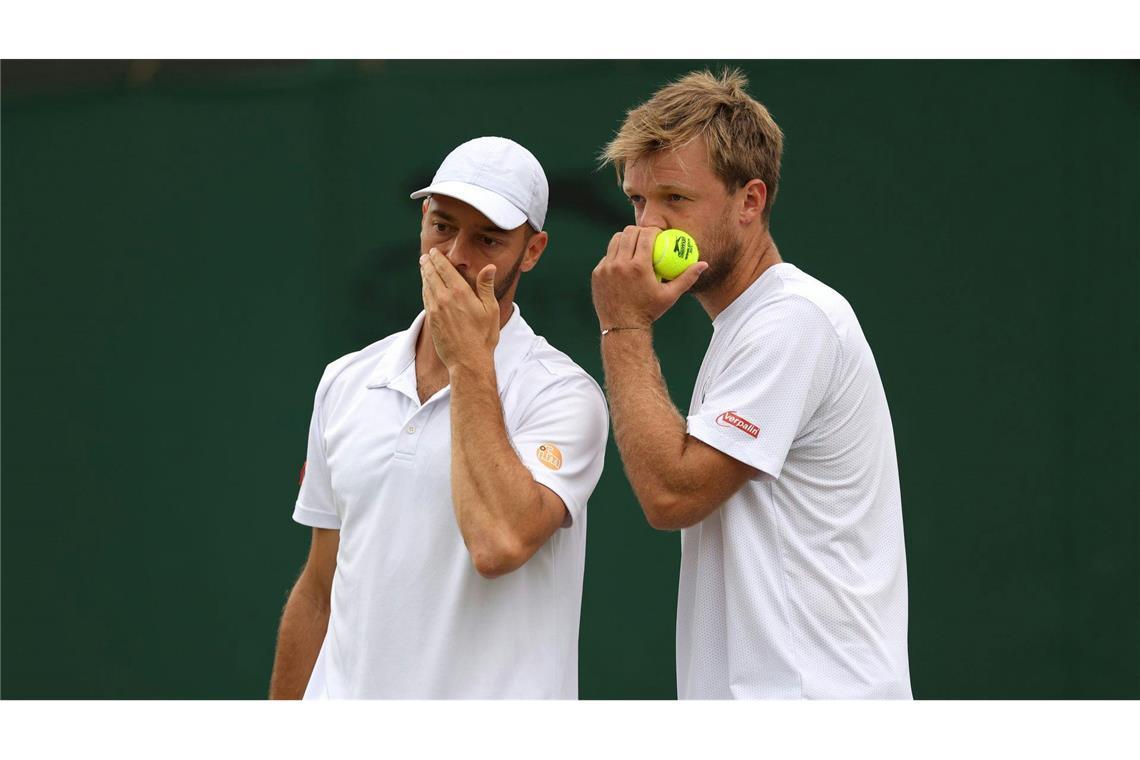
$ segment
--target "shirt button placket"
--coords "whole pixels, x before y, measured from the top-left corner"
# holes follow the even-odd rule
[[[421,408],[405,421],[398,441],[397,452],[405,456],[414,456],[418,447],[419,442],[431,412],[430,408]]]

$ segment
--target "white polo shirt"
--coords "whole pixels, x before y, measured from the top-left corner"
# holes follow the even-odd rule
[[[678,693],[681,698],[910,698],[907,644],[907,584],[900,491],[891,418],[874,358],[850,304],[837,292],[786,262],[771,267],[713,321],[713,336],[695,385],[688,420],[688,434],[762,471],[702,522],[683,531],[677,626]]]
[[[450,387],[445,387],[421,405],[415,379],[415,342],[425,318],[421,312],[410,328],[335,361],[326,368],[317,390],[308,443],[306,468],[293,518],[303,525],[341,530],[328,630],[304,697],[318,698],[576,698],[578,637],[585,550],[587,501],[600,476],[608,433],[608,414],[602,391],[588,374],[531,330],[516,307],[500,334],[493,359],[508,437],[535,480],[560,495],[569,513],[568,521],[518,570],[490,581],[477,574],[458,528],[451,499]]]

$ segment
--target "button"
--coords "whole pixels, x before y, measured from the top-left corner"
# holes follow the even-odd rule
[[[407,433],[412,434],[414,434],[417,428],[413,425],[409,425],[407,429]]]

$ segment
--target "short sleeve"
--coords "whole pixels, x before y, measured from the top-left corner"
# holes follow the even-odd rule
[[[310,527],[340,529],[340,518],[336,510],[325,450],[322,408],[331,380],[335,373],[331,364],[326,370],[318,386],[309,428],[305,462],[302,469],[300,488],[293,514],[294,521]]]
[[[839,360],[839,339],[829,319],[815,304],[805,298],[791,297],[766,307],[753,316],[725,349],[725,358],[718,373],[708,381],[699,408],[687,418],[689,434],[734,458],[758,469],[772,478],[778,479],[787,456],[798,435],[818,408]]]
[[[595,382],[587,376],[574,375],[562,378],[542,390],[529,405],[523,418],[511,433],[511,441],[522,462],[530,471],[535,481],[549,488],[561,498],[568,511],[568,518],[562,527],[568,527],[585,513],[588,500],[597,484],[603,467],[609,427],[608,411],[603,394]]]

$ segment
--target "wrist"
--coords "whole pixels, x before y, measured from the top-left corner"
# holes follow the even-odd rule
[[[493,356],[470,358],[461,361],[453,362],[448,368],[451,384],[462,383],[468,383],[472,381],[485,380],[494,381],[495,372]]]
[[[617,325],[603,328],[600,333],[603,337],[613,333],[626,332],[634,333],[639,332],[643,332],[647,334],[651,334],[651,325]]]
[[[601,330],[632,329],[649,329],[652,325],[654,320],[643,315],[627,314],[618,314],[611,316],[604,316],[599,315],[599,326]]]

